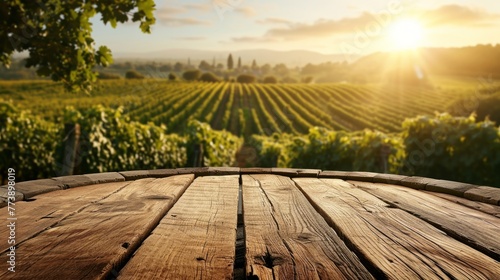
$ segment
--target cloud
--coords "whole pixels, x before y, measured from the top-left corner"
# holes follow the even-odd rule
[[[375,18],[370,13],[365,13],[357,17],[349,18],[345,18],[338,20],[333,20],[321,19],[311,24],[297,23],[289,23],[287,27],[275,28],[269,29],[266,33],[265,37],[276,37],[286,39],[301,39],[313,37],[326,37],[335,35],[355,32],[359,28],[363,28],[368,24],[372,22],[376,22]]]
[[[233,10],[237,13],[238,13],[242,14],[248,17],[251,17],[255,15],[256,14],[255,10],[251,7],[238,7]]]
[[[281,24],[285,24],[288,25],[292,23],[291,21],[285,19],[279,18],[268,18],[264,19],[255,21],[260,24],[269,25]]]
[[[383,20],[378,20],[380,16],[369,12],[365,12],[355,17],[348,17],[337,19],[320,19],[312,23],[308,23],[292,22],[285,19],[275,18],[267,18],[256,23],[271,25],[284,24],[284,26],[270,28],[261,37],[242,37],[232,38],[232,42],[258,42],[281,41],[301,40],[323,38],[328,38],[350,34],[355,34],[360,31],[370,30],[386,26]],[[481,27],[487,25],[494,25],[496,20],[500,19],[500,14],[491,14],[481,10],[471,8],[466,6],[454,5],[445,5],[433,10],[422,10],[412,13],[412,16],[417,16],[427,27],[437,27],[447,25],[453,25],[459,27]]]
[[[234,42],[238,43],[257,42],[266,42],[279,41],[278,38],[257,37],[255,37],[249,36],[246,36],[242,37],[235,37],[231,38],[231,41]]]
[[[182,6],[188,10],[204,11],[208,11],[211,10],[211,6],[207,4],[186,4]]]
[[[158,9],[156,13],[156,17],[160,23],[169,26],[175,27],[179,26],[198,25],[210,25],[210,22],[205,21],[197,19],[193,17],[183,17],[183,15],[193,11],[206,11],[210,8],[208,5],[200,4],[186,4],[181,7],[165,7]]]
[[[338,20],[331,20],[321,19],[311,24],[299,23],[290,22],[284,19],[269,18],[257,22],[264,24],[285,24],[288,26],[269,29],[262,38],[256,37],[247,37],[233,38],[233,42],[246,42],[255,41],[278,41],[297,40],[310,38],[327,37],[340,34],[352,33],[356,32],[356,28],[364,28],[365,25],[371,22],[375,22],[375,19],[371,14],[365,13],[357,17],[349,18],[345,18]]]
[[[171,27],[187,26],[194,25],[210,25],[211,23],[207,21],[204,21],[193,18],[185,18],[169,17],[167,18],[163,18],[159,21],[164,24]]]
[[[488,25],[494,25],[493,21],[498,20],[500,15],[496,14],[491,14],[486,11],[478,9],[474,9],[469,7],[453,4],[451,5],[445,5],[433,10],[426,11],[422,13],[422,19],[428,26],[435,27],[446,25],[477,27]]]
[[[179,37],[175,38],[178,40],[193,41],[198,41],[207,39],[204,37],[198,37],[195,36],[191,37]]]
[[[159,9],[156,11],[156,17],[163,17],[173,15],[181,14],[185,12],[186,12],[186,10],[182,8],[168,7],[164,7]]]

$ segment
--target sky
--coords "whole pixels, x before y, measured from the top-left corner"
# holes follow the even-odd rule
[[[105,26],[98,17],[93,19],[93,35],[97,45],[105,45],[111,48],[114,53],[139,53],[175,49],[187,49],[229,51],[253,49],[288,50],[308,50],[328,54],[350,53],[360,55],[381,51],[390,51],[402,48],[433,47],[457,47],[481,44],[500,44],[500,0],[459,0],[455,1],[437,0],[312,0],[305,1],[274,0],[156,0],[156,21],[151,34],[144,34],[140,31],[138,23],[125,23],[114,29],[110,25]]]

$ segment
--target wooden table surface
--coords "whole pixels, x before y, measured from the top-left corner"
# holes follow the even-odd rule
[[[500,279],[500,210],[498,189],[424,178],[381,175],[371,173],[323,172],[313,170],[269,169],[229,169],[203,173],[186,170],[168,171],[139,171],[71,176],[18,184],[19,201],[15,204],[16,230],[16,261],[15,272],[8,271],[5,260],[10,245],[6,241],[10,231],[6,226],[0,227],[3,261],[0,279],[290,279]],[[2,216],[6,222],[7,209],[2,207]]]

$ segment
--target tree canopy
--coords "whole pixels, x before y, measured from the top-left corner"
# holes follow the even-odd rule
[[[95,0],[79,0],[73,1],[51,0],[2,0],[0,4],[0,63],[7,67],[10,66],[12,54],[16,52],[28,52],[29,56],[26,60],[26,67],[37,67],[37,75],[50,77],[55,81],[62,81],[69,91],[83,91],[88,93],[91,89],[97,75],[92,69],[95,65],[106,66],[112,63],[111,50],[105,46],[96,47],[92,34],[92,25],[90,19],[99,14],[103,23],[109,24],[114,28],[120,23],[131,21],[140,23],[140,30],[145,33],[150,33],[151,27],[155,22],[153,12],[155,8],[154,0],[123,0],[119,1]]]

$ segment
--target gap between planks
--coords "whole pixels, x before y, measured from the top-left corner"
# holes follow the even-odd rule
[[[350,248],[354,251],[363,259],[369,262],[380,270],[382,274],[380,278],[399,279],[403,278],[444,279],[496,279],[500,273],[500,266],[498,262],[486,255],[454,239],[422,220],[404,211],[386,203],[374,196],[344,181],[336,179],[318,179],[298,178],[294,180],[308,199],[330,224],[343,238]]]
[[[243,175],[243,197],[245,228],[247,245],[246,262],[248,279],[258,279],[262,280],[279,279],[372,279],[374,278],[352,251],[349,250],[335,232],[317,212],[298,189],[290,178],[269,174]]]
[[[14,277],[18,279],[82,279],[87,278],[102,279],[107,277],[123,264],[152,230],[193,180],[194,175],[181,175],[162,179],[148,178],[132,182],[112,193],[107,197],[89,205],[81,211],[63,219],[54,226],[42,232],[34,238],[27,240],[19,246],[16,262],[16,274],[10,274],[0,273],[0,279],[10,279]]]
[[[117,279],[233,279],[238,202],[238,176],[233,174],[228,176],[208,176],[196,178],[166,215],[161,220],[158,225],[143,243],[119,273]]]
[[[392,206],[403,210],[431,224],[437,228],[445,232],[450,236],[488,255],[497,261],[500,261],[500,240],[498,235],[500,231],[500,219],[496,217],[444,199],[435,195],[412,189],[398,186],[376,183],[350,181],[348,182],[375,196],[379,199]]]

